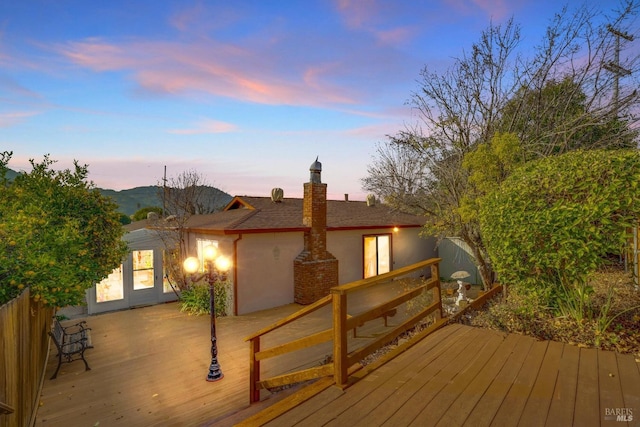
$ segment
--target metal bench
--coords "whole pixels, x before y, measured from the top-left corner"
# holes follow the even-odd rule
[[[58,351],[58,365],[53,375],[50,379],[52,380],[56,378],[62,363],[69,363],[75,360],[82,360],[85,365],[85,371],[91,369],[88,364],[84,356],[85,349],[93,348],[91,340],[91,329],[87,327],[85,321],[80,322],[70,326],[64,327],[61,325],[58,319],[54,317],[52,329],[49,333]]]

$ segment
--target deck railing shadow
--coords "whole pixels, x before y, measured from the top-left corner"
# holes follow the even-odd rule
[[[346,387],[349,381],[349,376],[361,367],[360,362],[424,320],[428,316],[433,316],[433,322],[429,328],[437,329],[449,320],[443,317],[439,268],[440,258],[432,258],[382,275],[360,280],[332,288],[329,295],[274,323],[249,336],[245,340],[250,342],[250,403],[260,401],[260,390],[280,387],[322,377],[332,377],[336,385]],[[322,344],[332,341],[332,357],[328,358],[326,363],[266,378],[261,378],[261,361]],[[276,345],[266,349],[262,348],[262,338],[327,306],[331,309],[331,321],[329,327]],[[383,300],[375,299],[375,303],[360,311],[350,303],[349,297],[357,294],[364,295],[378,284],[397,281],[404,278],[418,279],[415,286],[405,287],[400,292],[386,296]],[[429,304],[406,315],[397,317],[394,325],[390,327],[387,322],[388,317],[395,316],[400,306],[406,306],[429,291],[433,292]],[[363,342],[357,339],[355,331],[376,319],[384,319],[384,329]]]

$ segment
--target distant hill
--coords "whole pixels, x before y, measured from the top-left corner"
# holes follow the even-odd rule
[[[119,207],[119,211],[127,215],[132,215],[139,210],[146,207],[162,207],[163,203],[160,196],[161,192],[159,186],[144,186],[120,191],[97,188],[105,196],[112,198]],[[232,199],[232,196],[214,187],[206,186],[203,189],[203,199],[208,201],[210,207],[217,208],[224,206]]]
[[[6,178],[10,181],[13,181],[18,174],[19,173],[10,169],[8,169],[6,174]]]
[[[109,197],[119,206],[119,211],[127,215],[132,215],[139,210],[145,207],[162,207],[162,201],[158,196],[159,191],[157,186],[146,186],[142,187],[137,187],[130,189],[117,191],[115,190],[98,188],[98,189],[102,195]]]
[[[163,203],[159,195],[161,194],[158,186],[144,186],[119,191],[108,189],[97,188],[102,195],[112,198],[119,207],[118,211],[130,216],[139,210],[146,207],[162,207]],[[217,208],[225,206],[232,198],[232,196],[214,187],[206,186],[203,189],[203,198],[205,203],[212,208]],[[18,174],[18,172],[8,169],[6,176],[11,182]]]

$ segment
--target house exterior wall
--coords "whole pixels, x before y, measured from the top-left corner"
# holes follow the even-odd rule
[[[231,257],[236,250],[234,260],[237,313],[239,315],[293,303],[295,299],[294,290],[294,261],[304,249],[304,232],[275,232],[273,233],[249,233],[241,235],[216,236],[208,235],[194,235],[188,240],[195,245],[195,237],[218,240],[221,251]],[[392,253],[393,269],[395,269],[433,257],[437,256],[434,239],[424,239],[419,236],[421,228],[403,228],[396,232],[389,228],[382,229],[327,231],[327,248],[338,260],[339,285],[363,279],[363,236],[375,234],[392,234]]]
[[[293,261],[303,249],[303,232],[288,232],[286,233],[245,234],[237,242],[237,306],[239,315],[265,309],[293,303],[294,299],[294,284]]]
[[[386,234],[392,234],[392,268],[395,269],[437,256],[435,239],[431,238],[427,239],[421,238],[419,234],[422,228],[416,227],[414,228],[402,228],[395,232],[390,228],[363,230],[329,231],[327,235],[327,248],[339,261],[339,284],[345,284],[363,278],[363,236],[367,235]]]

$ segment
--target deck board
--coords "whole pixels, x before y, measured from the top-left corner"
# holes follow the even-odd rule
[[[506,334],[459,325],[450,325],[428,337],[343,391],[338,392],[335,386],[302,403],[291,411],[297,417],[282,416],[270,422],[267,426],[367,426],[474,426],[505,426],[514,425],[571,426],[640,425],[637,420],[631,423],[613,422],[605,418],[604,408],[619,405],[640,414],[640,370],[633,356],[577,347],[556,342],[538,341],[530,337]]]
[[[561,359],[559,363],[558,375],[549,411],[546,418],[547,423],[557,423],[557,425],[573,425],[574,408],[574,404],[577,391],[577,379],[579,364],[580,350],[577,346],[564,345]]]
[[[621,388],[620,377],[617,364],[616,354],[612,352],[598,352],[598,372],[599,394],[599,403],[601,410],[606,412],[606,408],[612,409],[625,407]],[[613,419],[609,419],[611,416],[605,418],[606,424],[610,424],[614,425],[619,424]]]
[[[538,375],[548,344],[545,340],[534,342],[515,379],[492,422],[498,425],[505,426],[518,424],[527,401],[531,393],[532,388]]]
[[[549,410],[558,376],[559,363],[562,355],[563,345],[558,342],[549,342],[535,383],[534,384],[521,416],[519,425],[525,427],[544,426],[546,422],[545,418],[539,416],[539,414],[548,412]]]
[[[410,425],[413,426],[421,426],[432,425],[443,416],[450,411],[450,406],[460,395],[464,393],[468,386],[479,374],[492,358],[496,356],[496,352],[505,339],[505,335],[501,333],[491,331],[485,341],[483,338],[483,347],[473,355],[473,357],[468,364],[456,367],[459,371],[452,380],[448,382],[445,386],[422,410]],[[480,336],[476,339],[480,340]]]
[[[435,375],[425,374],[425,369],[421,370],[421,374],[416,380],[415,376],[411,383],[416,387],[407,387],[411,392],[411,396],[403,400],[398,408],[382,425],[392,426],[407,425],[413,422],[428,403],[432,401],[456,376],[460,371],[462,367],[469,365],[486,344],[478,335],[476,329],[468,340],[463,340],[457,351],[450,355],[444,355],[437,359],[438,365],[431,364],[426,368],[428,373],[432,369]]]
[[[637,381],[637,376],[640,369],[640,363],[635,362],[633,359],[621,354],[616,354],[619,375],[622,392],[624,400],[624,408],[637,408],[637,414],[634,413],[634,418],[640,418],[640,381]]]
[[[507,336],[497,349],[495,354],[480,373],[468,384],[463,393],[459,394],[440,419],[436,425],[443,427],[455,426],[459,426],[463,425],[472,409],[476,406],[482,397],[487,391],[495,377],[494,372],[499,371],[506,362],[514,350],[519,341],[520,336],[512,334]]]
[[[598,368],[597,363],[597,351],[594,349],[581,349],[578,369],[577,388],[574,411],[574,425],[588,425],[595,419],[599,419],[601,415],[599,400]]]
[[[464,425],[477,425],[475,420],[486,420],[490,423],[499,409],[516,377],[521,368],[534,340],[528,337],[518,336],[518,343],[505,363],[497,372],[489,372],[489,375],[495,375],[494,379],[489,387],[480,399],[469,415]]]
[[[412,360],[402,356],[396,363],[388,364],[387,375],[379,375],[375,383],[370,383],[370,387],[374,389],[371,393],[361,394],[360,399],[348,412],[345,417],[341,417],[339,422],[335,421],[327,425],[338,425],[345,423],[356,426],[366,426],[371,422],[375,422],[383,417],[382,411],[376,411],[386,406],[391,396],[404,384],[412,380],[414,376],[419,375],[428,366],[433,364],[435,360],[441,357],[445,350],[441,340],[431,342],[433,343],[425,343],[419,348],[419,352],[413,354]],[[470,339],[463,329],[453,330],[456,342],[463,344],[465,340]],[[453,337],[447,335],[445,330],[438,337],[444,339]]]

